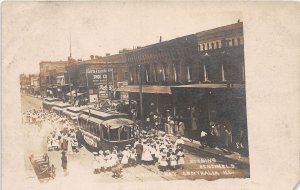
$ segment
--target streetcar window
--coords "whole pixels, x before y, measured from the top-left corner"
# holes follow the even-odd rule
[[[101,133],[100,135],[100,126],[98,124],[96,127],[96,133],[97,137],[100,137]]]
[[[134,138],[134,133],[133,128],[129,128],[129,136],[130,138]]]
[[[102,128],[103,132],[103,139],[109,140],[108,135],[108,128],[103,126]]]
[[[128,138],[128,132],[129,128],[127,126],[123,126],[120,130],[121,130],[120,133],[120,140],[127,140]]]
[[[112,141],[118,141],[119,139],[119,135],[118,130],[120,129],[116,128],[118,129],[110,129],[109,134],[111,142]]]

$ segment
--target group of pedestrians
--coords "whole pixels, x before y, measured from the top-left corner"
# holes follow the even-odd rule
[[[184,142],[179,135],[178,138],[175,142],[172,142],[168,135],[163,134],[158,136],[154,130],[146,131],[142,130],[140,136],[140,138],[136,139],[133,145],[128,144],[122,148],[116,146],[111,150],[101,150],[98,152],[93,152],[93,173],[96,174],[109,171],[113,172],[113,177],[120,177],[122,172],[123,168],[131,167],[135,167],[138,165],[150,165],[157,166],[160,171],[174,170],[179,169],[183,169],[184,163],[185,165],[183,146]]]

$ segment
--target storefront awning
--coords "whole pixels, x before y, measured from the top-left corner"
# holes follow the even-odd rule
[[[173,86],[170,88],[205,88],[209,89],[220,88],[245,88],[245,85],[243,84],[190,84],[188,85]]]
[[[162,94],[171,94],[171,90],[170,86],[157,86],[143,85],[142,90],[143,93],[147,93]],[[139,93],[139,85],[129,85],[127,86],[122,86],[116,91],[124,92],[128,92]]]

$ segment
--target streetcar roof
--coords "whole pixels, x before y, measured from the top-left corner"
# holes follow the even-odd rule
[[[92,122],[96,124],[100,124],[104,121],[102,120],[94,117],[88,116],[90,115],[81,114],[80,113],[79,118],[85,119],[84,120]]]
[[[86,106],[77,107],[71,106],[73,107],[68,107],[67,110],[74,113],[79,113],[80,111],[89,108]]]
[[[51,108],[53,109],[52,110],[62,111],[64,109],[56,106],[55,106]]]
[[[103,122],[102,124],[107,127],[108,126],[110,126],[110,129],[113,129],[121,127],[123,125],[129,126],[133,126],[134,122],[132,120],[124,118],[118,118],[114,119],[111,119]]]
[[[71,105],[67,103],[60,102],[56,102],[53,104],[57,107],[64,108],[72,106]]]
[[[45,98],[44,101],[49,102],[59,101],[59,99],[57,98]]]
[[[105,121],[111,119],[123,117],[128,117],[128,115],[123,113],[108,111],[103,111],[92,109],[84,109],[86,110],[82,110],[82,112],[83,114],[92,116]]]

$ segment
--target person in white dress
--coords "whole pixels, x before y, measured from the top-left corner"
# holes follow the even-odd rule
[[[167,170],[168,164],[166,154],[161,154],[160,158],[159,159],[159,167],[160,171],[164,171],[163,172]]]
[[[172,170],[175,170],[177,166],[177,157],[175,153],[173,152],[170,156],[170,166]]]
[[[150,143],[149,143],[145,145],[144,145],[142,157],[142,161],[147,165],[151,164],[152,161],[153,163],[153,160],[150,149]]]
[[[183,149],[179,149],[179,151],[177,153],[178,164],[179,168],[183,169],[184,167],[185,162],[184,157]]]
[[[122,151],[122,155],[123,155],[121,160],[121,164],[125,165],[123,166],[126,167],[127,167],[129,158],[130,157],[130,153],[128,149],[130,148],[127,146],[126,145],[125,150]]]
[[[136,148],[132,148],[130,152],[129,161],[128,160],[129,166],[134,166],[135,168],[136,164],[136,159],[137,155],[135,149]]]
[[[97,170],[98,168],[98,173],[102,172],[102,170],[103,172],[106,166],[105,163],[106,165],[105,160],[105,159],[102,149],[101,151],[100,149],[99,154],[97,158],[98,165]]]
[[[98,169],[98,164],[97,157],[98,153],[97,152],[93,152],[93,165],[92,163],[93,169],[93,173],[96,174],[99,172],[97,171]]]
[[[184,140],[180,137],[182,136],[178,136],[178,139],[176,140],[174,145],[175,147],[184,145]]]

